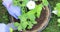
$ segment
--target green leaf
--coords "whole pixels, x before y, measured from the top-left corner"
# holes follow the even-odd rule
[[[22,15],[18,17],[20,20],[21,21],[26,21],[26,19],[25,15]]]
[[[58,19],[58,23],[60,23],[60,19]]]
[[[22,30],[22,26],[20,24],[18,27],[18,31],[21,31]]]
[[[35,15],[31,14],[29,14],[27,15],[29,19],[33,20],[34,19],[35,21]]]
[[[16,6],[18,5],[18,1],[17,0],[13,0],[13,5]]]
[[[60,3],[57,3],[55,8],[53,9],[57,10],[57,16],[60,17]]]
[[[31,29],[33,25],[30,21],[28,21],[29,25],[28,23],[28,28],[26,29]]]
[[[37,13],[37,17],[39,18],[42,10],[43,5],[41,4],[36,6],[38,7],[36,8],[37,10],[36,9]]]
[[[28,22],[26,20],[25,22],[21,23],[23,31],[24,30],[25,30],[28,24]]]
[[[26,3],[27,4],[29,0],[24,0],[23,3],[26,7]]]
[[[37,24],[37,21],[33,20],[30,22],[33,24]]]
[[[56,6],[59,7],[60,7],[60,3],[57,3]]]
[[[48,6],[48,1],[46,0],[42,0],[44,6]]]
[[[18,27],[16,26],[19,26],[19,24],[20,23],[16,22],[15,21],[14,26]]]
[[[60,17],[60,10],[57,14],[58,17]]]

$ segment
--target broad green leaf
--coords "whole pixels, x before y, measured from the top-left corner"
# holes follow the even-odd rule
[[[39,19],[42,9],[43,5],[41,4],[37,6],[37,16]]]

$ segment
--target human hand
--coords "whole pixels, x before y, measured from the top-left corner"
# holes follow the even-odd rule
[[[21,15],[21,11],[20,7],[16,6],[13,5],[12,0],[1,0],[4,2],[2,4],[5,6],[10,15],[16,18],[17,19],[19,18],[17,17]]]
[[[0,32],[9,32],[9,27],[3,23],[0,23]]]

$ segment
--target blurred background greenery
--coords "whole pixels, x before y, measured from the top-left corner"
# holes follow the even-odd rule
[[[60,32],[60,27],[58,27],[57,19],[58,19],[57,15],[56,15],[52,13],[51,12],[51,17],[50,21],[48,25],[42,32]],[[48,0],[52,10],[52,12],[54,8],[56,4],[56,3],[60,2],[60,0]]]
[[[60,32],[60,27],[57,26],[58,22],[57,24],[57,19],[58,17],[52,13],[51,16],[52,14],[50,21],[48,25],[42,32]],[[0,24],[1,22],[8,23],[9,21],[9,19],[8,14],[5,7],[3,7],[2,2],[2,0],[0,0]],[[52,12],[53,10],[54,6],[55,8],[56,3],[60,2],[60,0],[48,0],[51,6]]]
[[[2,5],[2,0],[0,0],[0,23],[8,23],[9,19],[8,14],[5,7]]]

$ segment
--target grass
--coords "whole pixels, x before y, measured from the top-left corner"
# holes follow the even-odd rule
[[[45,29],[41,32],[60,32],[60,28],[56,25],[58,25],[57,20],[57,16],[53,14],[52,15],[52,16],[48,25],[46,28],[47,29]]]
[[[60,32],[60,27],[58,27],[57,19],[58,19],[57,15],[56,15],[52,13],[50,21],[48,25],[42,32]],[[60,0],[48,0],[51,6],[53,12],[53,8],[55,7],[56,3],[60,1]]]
[[[0,0],[0,23],[4,22],[2,23],[8,23],[9,20],[8,19],[7,11],[3,5],[2,4],[2,0]]]

